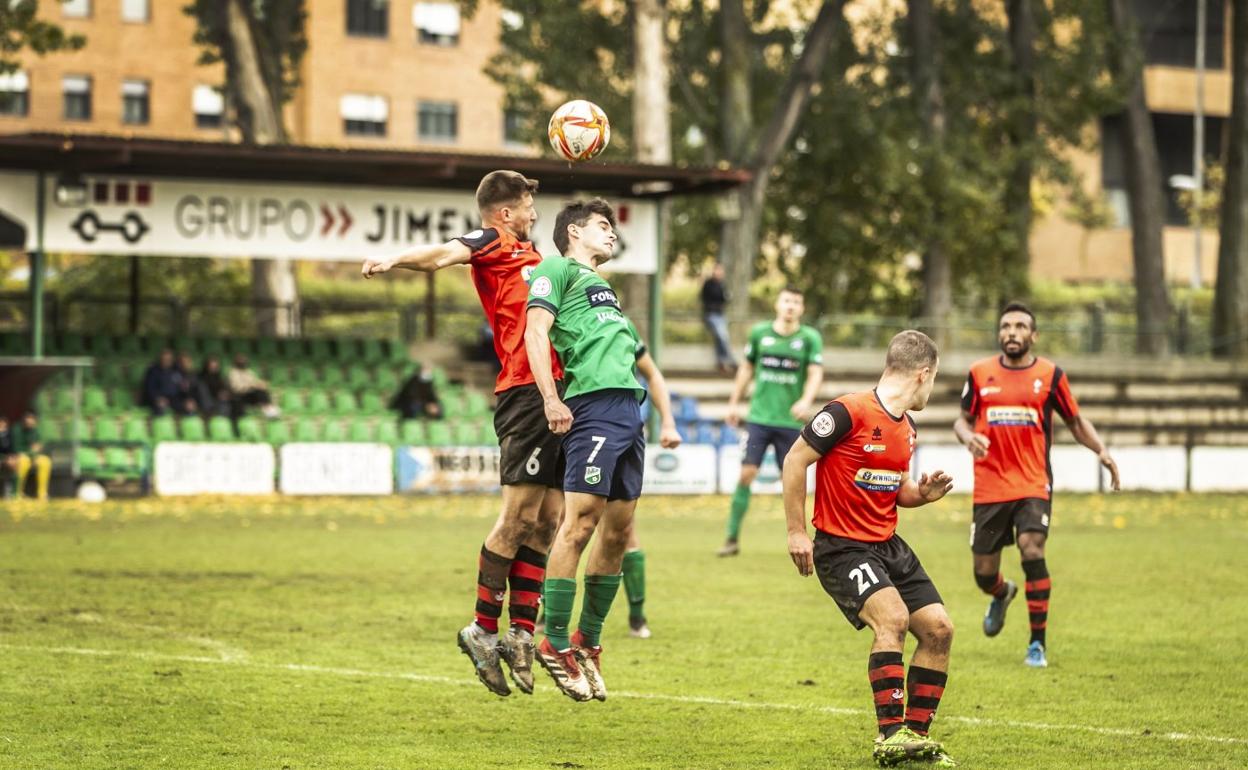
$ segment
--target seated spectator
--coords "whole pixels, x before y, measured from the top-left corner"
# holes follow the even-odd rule
[[[18,474],[19,456],[16,450],[14,433],[6,417],[0,414],[0,498],[5,498],[9,496],[9,482],[16,479]]]
[[[205,359],[197,378],[197,401],[201,413],[207,415],[233,416],[230,389],[225,376],[221,369],[220,360],[217,356],[209,355]]]
[[[26,479],[33,465],[36,472],[36,496],[41,501],[47,501],[52,466],[50,457],[44,453],[44,447],[38,429],[38,419],[34,410],[27,410],[23,415],[22,420],[13,433],[13,446],[17,454],[16,469],[16,478],[17,496],[21,497],[24,493]]]
[[[262,412],[266,417],[273,418],[280,416],[280,411],[272,402],[268,384],[250,369],[247,357],[241,353],[234,357],[233,366],[226,376],[236,416],[241,414],[247,406],[260,406]]]
[[[150,408],[155,416],[161,416],[168,413],[188,414],[194,412],[194,401],[182,395],[180,383],[183,377],[175,365],[173,352],[167,348],[162,350],[157,361],[148,367],[143,378],[141,404]]]
[[[389,408],[399,411],[404,419],[416,419],[421,418],[438,419],[442,418],[442,409],[432,377],[432,371],[427,365],[421,364],[416,372],[411,375],[391,400]]]
[[[181,414],[195,414],[200,413],[199,392],[199,384],[191,356],[184,352],[178,352],[175,368],[177,375],[177,404],[182,406]]]

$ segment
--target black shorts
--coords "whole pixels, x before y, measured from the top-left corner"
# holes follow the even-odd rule
[[[563,440],[566,465],[563,487],[566,492],[580,492],[605,497],[609,500],[635,500],[640,497],[645,463],[645,444],[639,403],[635,392],[627,389],[611,389],[591,392],[568,399],[567,404],[573,415],[572,427]]]
[[[564,470],[561,438],[551,432],[545,415],[542,396],[536,385],[531,383],[511,388],[499,394],[494,419],[495,430],[500,444],[500,481],[502,485],[533,484],[561,489]],[[563,390],[563,383],[556,383],[561,395]]]
[[[1018,500],[974,505],[970,539],[972,551],[977,554],[989,554],[998,552],[1015,542],[1015,533],[1040,532],[1047,536],[1050,524],[1051,501],[1037,498],[1024,498]]]
[[[774,448],[777,467],[782,469],[786,455],[800,434],[800,428],[787,428],[770,426],[746,422],[747,437],[743,455],[742,465],[761,466],[767,447]]]
[[[857,613],[869,597],[878,591],[891,586],[897,589],[910,614],[930,604],[943,604],[943,600],[912,549],[897,534],[883,542],[865,542],[833,536],[818,530],[814,539],[813,554],[815,570],[825,591],[834,599],[848,621],[858,630],[866,626]]]

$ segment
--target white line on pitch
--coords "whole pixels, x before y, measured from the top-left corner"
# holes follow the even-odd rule
[[[126,657],[158,661],[221,665],[246,668],[258,668],[340,676],[388,679],[469,687],[478,687],[474,681],[443,676],[290,663],[267,663],[250,660],[178,655],[138,651],[121,651],[68,647],[42,647],[0,644],[0,649],[19,651],[99,657]],[[1048,731],[1076,731],[1116,737],[1149,737],[1177,741],[1195,741],[1235,745],[1248,745],[1248,739],[1240,738],[1179,732],[1156,732],[1145,734],[1139,729],[1103,727],[1072,724],[1059,724],[1001,719],[969,717],[941,714],[942,722],[954,722],[987,727],[1000,727]],[[744,701],[703,696],[684,696],[613,691],[611,696],[620,698],[752,709],[810,712],[851,716],[866,716],[873,713],[863,709],[828,706]]]

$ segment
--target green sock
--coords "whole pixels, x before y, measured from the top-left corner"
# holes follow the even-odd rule
[[[570,648],[569,628],[576,592],[576,580],[572,578],[557,578],[547,577],[544,582],[543,597],[546,619],[546,634],[555,650],[564,650]]]
[[[734,542],[738,540],[743,519],[748,509],[751,493],[749,485],[738,485],[732,496],[731,501],[730,517],[727,530],[727,540]]]
[[[599,645],[602,627],[621,582],[622,575],[588,575],[584,577],[585,587],[585,595],[578,628],[581,633],[584,644],[591,647]]]
[[[629,616],[631,620],[644,619],[645,585],[645,554],[641,549],[627,551],[623,559],[623,581],[629,604]]]

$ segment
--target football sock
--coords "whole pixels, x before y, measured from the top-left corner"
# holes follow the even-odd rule
[[[570,649],[569,628],[576,592],[576,580],[572,578],[557,578],[547,577],[544,582],[543,599],[546,635],[553,647],[560,651]]]
[[[526,546],[521,546],[511,564],[508,580],[510,592],[509,614],[510,624],[528,631],[531,635],[534,631],[545,572],[546,556]]]
[[[502,611],[502,605],[506,590],[507,578],[513,560],[490,551],[483,545],[480,552],[475,619],[477,624],[488,632],[497,633],[498,621]]]
[[[19,498],[24,497],[26,480],[31,468],[31,460],[29,456],[25,454],[19,454],[17,459],[16,478],[16,496]]]
[[[1006,584],[999,570],[995,575],[982,575],[975,572],[975,579],[978,586],[983,592],[998,598],[1004,597],[1006,592]]]
[[[37,455],[34,460],[36,472],[36,492],[38,500],[46,500],[48,496],[50,478],[52,466],[50,458],[45,455]]]
[[[947,679],[947,672],[911,665],[908,672],[907,683],[907,705],[905,719],[905,725],[920,735],[927,735],[933,717],[943,694]]]
[[[644,619],[645,585],[645,554],[641,549],[627,551],[623,558],[623,581],[629,605],[629,619]]]
[[[1025,591],[1030,619],[1031,641],[1046,645],[1046,630],[1050,596],[1051,582],[1045,559],[1022,561],[1022,567],[1026,576]]]
[[[742,485],[738,484],[731,498],[730,516],[727,529],[727,540],[734,542],[738,540],[743,519],[748,509],[751,493],[749,485]]]
[[[602,627],[623,577],[619,574],[611,575],[588,575],[584,577],[586,592],[578,627],[586,646],[594,647],[599,645]]]
[[[879,731],[887,738],[903,726],[904,700],[904,690],[905,686],[903,657],[901,652],[877,652],[869,656],[869,678],[873,692]]]

